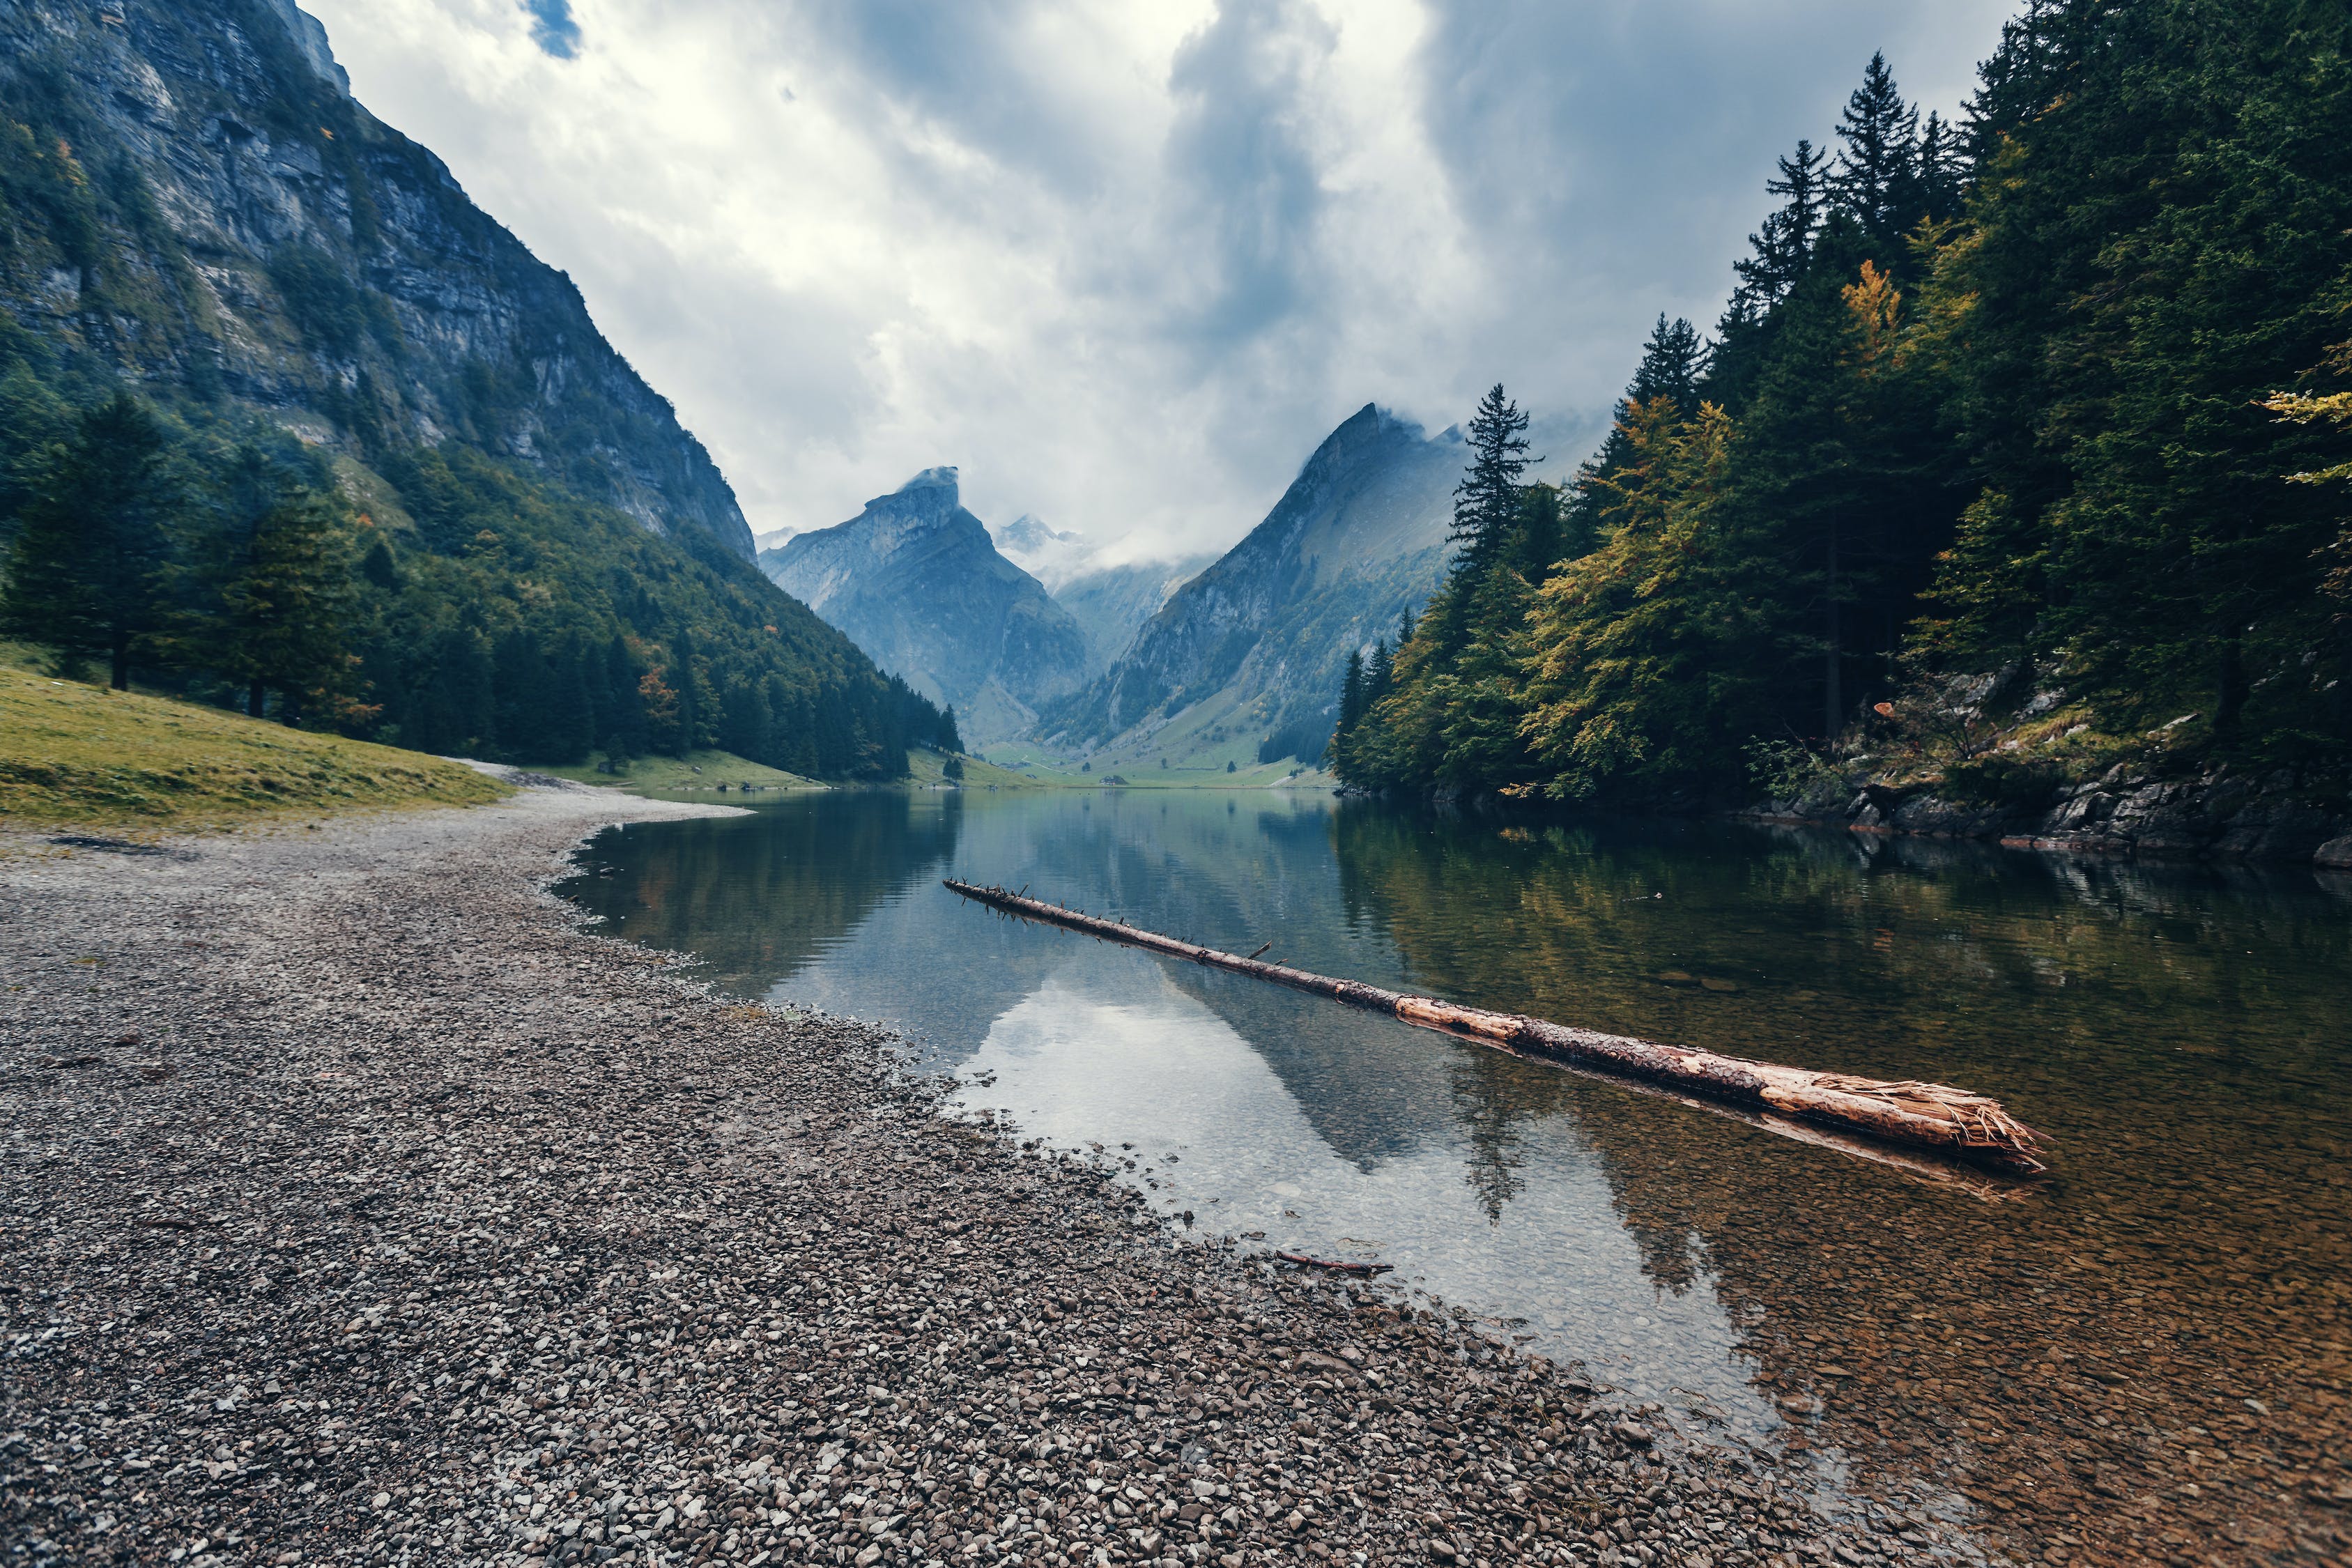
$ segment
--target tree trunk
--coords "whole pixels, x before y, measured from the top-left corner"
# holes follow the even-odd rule
[[[280,698],[279,721],[284,726],[289,728],[299,728],[301,715],[301,702],[299,689],[294,688],[281,689]]]
[[[129,637],[117,635],[110,649],[110,684],[113,689],[127,691],[131,669]]]
[[[2213,731],[2217,741],[2233,738],[2238,731],[2246,693],[2242,658],[2242,634],[2234,622],[2223,637],[2217,673]]]
[[[1834,522],[1828,537],[1825,590],[1824,704],[1824,742],[1834,743],[1841,729],[1843,708],[1842,683],[1842,635],[1838,586],[1839,541]]]
[[[960,895],[1008,913],[1324,996],[1434,1030],[1511,1051],[1669,1085],[1676,1089],[1792,1116],[1842,1131],[1942,1152],[2021,1173],[2040,1173],[2039,1135],[2010,1117],[1995,1100],[1943,1085],[1912,1081],[1890,1082],[1786,1067],[1572,1027],[1522,1016],[1500,1014],[1326,976],[1202,946],[992,888],[949,879],[943,885]]]
[[[262,681],[256,679],[249,683],[247,700],[247,713],[249,718],[262,719],[266,712],[266,687]]]

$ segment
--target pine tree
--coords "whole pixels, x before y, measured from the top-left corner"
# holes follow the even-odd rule
[[[1671,399],[1679,418],[1696,417],[1701,399],[1699,385],[1708,357],[1705,341],[1687,320],[1677,319],[1671,322],[1661,313],[1646,343],[1633,376],[1612,411],[1612,427],[1599,454],[1580,467],[1580,480],[1614,472],[1625,458],[1625,422],[1634,409],[1662,396]]]
[[[1916,179],[1919,206],[1924,216],[1939,224],[1958,218],[1961,211],[1969,168],[1959,134],[1937,113],[1930,111],[1919,140]]]
[[[1520,478],[1530,464],[1543,459],[1526,458],[1529,444],[1525,436],[1529,417],[1507,398],[1499,382],[1484,396],[1470,423],[1465,442],[1471,453],[1468,468],[1454,491],[1454,519],[1448,540],[1463,545],[1455,571],[1475,570],[1499,548],[1516,515]]]
[[[279,720],[289,726],[300,723],[306,695],[323,690],[341,677],[345,656],[345,630],[354,584],[333,507],[247,444],[234,454],[216,487],[218,501],[197,574],[203,592],[184,640],[197,660],[246,689],[247,714],[261,718],[267,691],[279,693]]]
[[[1835,133],[1843,143],[1828,183],[1837,206],[1854,219],[1870,244],[1872,259],[1891,271],[1903,260],[1902,236],[1922,212],[1917,112],[1902,99],[1882,52],[1873,54],[1862,83],[1850,97]]]
[[[96,656],[109,659],[110,685],[127,690],[134,659],[163,620],[163,575],[167,560],[166,515],[177,510],[178,497],[165,468],[166,435],[153,415],[127,393],[119,393],[79,416],[70,437],[33,456],[9,560],[8,580],[0,602],[0,630],[52,647],[66,662]]]
[[[1748,237],[1753,254],[1734,263],[1738,284],[1733,296],[1733,310],[1751,321],[1781,299],[1804,273],[1828,200],[1823,168],[1827,156],[1807,139],[1800,139],[1793,156],[1778,159],[1778,177],[1767,182],[1767,193],[1786,197],[1784,205],[1766,218],[1759,233]]]
[[[1336,724],[1324,753],[1324,762],[1345,781],[1348,777],[1347,747],[1350,734],[1363,720],[1366,707],[1366,665],[1361,648],[1350,648],[1346,658]]]
[[[675,755],[682,756],[705,744],[702,684],[697,668],[695,644],[691,633],[681,627],[672,638],[673,657],[664,679],[674,695],[675,715],[671,728]]]

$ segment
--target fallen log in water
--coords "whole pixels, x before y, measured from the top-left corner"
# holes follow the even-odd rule
[[[1005,912],[1318,994],[1416,1025],[1525,1055],[1631,1076],[1698,1095],[2027,1174],[2042,1172],[2040,1138],[1989,1098],[1932,1082],[1883,1080],[1791,1068],[1572,1027],[1528,1016],[1496,1013],[1328,977],[1192,943],[992,888],[946,879],[950,890]]]

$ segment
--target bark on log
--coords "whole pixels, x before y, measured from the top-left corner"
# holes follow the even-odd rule
[[[1008,913],[1315,994],[1422,1026],[1529,1056],[1641,1079],[1685,1091],[2021,1173],[2042,1173],[2041,1135],[2011,1118],[1995,1100],[1948,1086],[1914,1080],[1890,1081],[1792,1068],[1572,1027],[1533,1017],[1486,1011],[1258,961],[1026,898],[1020,893],[950,879],[943,885],[960,895]]]

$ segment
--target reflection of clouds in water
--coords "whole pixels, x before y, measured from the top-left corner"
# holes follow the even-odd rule
[[[1662,1291],[1643,1272],[1639,1250],[1613,1210],[1608,1183],[1563,1117],[1533,1119],[1516,1129],[1525,1155],[1516,1195],[1490,1220],[1480,1193],[1463,1174],[1479,1157],[1463,1129],[1443,1114],[1430,1117],[1419,1145],[1362,1170],[1319,1138],[1288,1089],[1244,1038],[1150,963],[1127,954],[1076,957],[996,1021],[964,1072],[995,1076],[967,1105],[1008,1109],[1023,1132],[1069,1148],[1093,1142],[1138,1166],[1130,1180],[1159,1182],[1153,1201],[1171,1213],[1190,1209],[1207,1236],[1264,1231],[1267,1245],[1319,1256],[1374,1257],[1397,1268],[1392,1279],[1481,1311],[1524,1319],[1538,1348],[1560,1359],[1583,1359],[1598,1376],[1633,1396],[1679,1404],[1698,1394],[1732,1429],[1757,1434],[1777,1424],[1769,1405],[1748,1386],[1735,1332],[1706,1278],[1682,1293]]]

